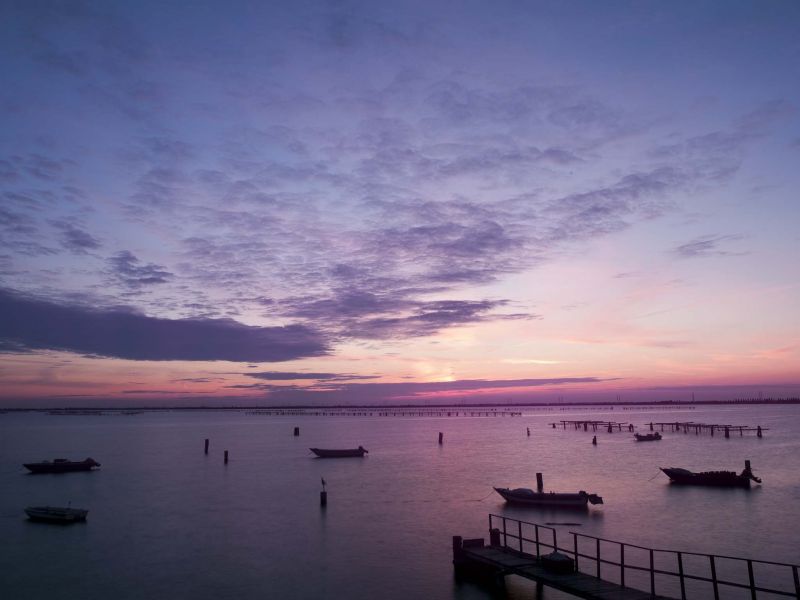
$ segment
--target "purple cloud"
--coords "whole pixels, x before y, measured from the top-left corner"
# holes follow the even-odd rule
[[[163,361],[172,360],[202,361],[269,362],[283,361],[328,354],[327,342],[317,331],[301,325],[278,327],[248,326],[230,319],[167,319],[150,317],[122,309],[102,310],[80,305],[63,305],[52,301],[28,297],[8,290],[0,290],[0,348],[8,352],[42,350],[64,351],[89,355],[135,360]]]
[[[744,237],[740,235],[707,235],[695,239],[691,241],[673,248],[671,252],[681,258],[702,258],[712,256],[733,256],[745,254],[742,252],[735,252],[722,249],[720,245],[729,242],[741,240]]]

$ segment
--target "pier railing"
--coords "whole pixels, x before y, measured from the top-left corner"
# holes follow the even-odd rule
[[[559,543],[556,528],[497,515],[489,514],[490,540],[512,551],[539,557],[555,550],[574,559],[576,571],[646,591],[655,596],[657,592],[663,595],[679,594],[680,599],[729,597],[728,592],[739,591],[739,597],[755,600],[759,598],[784,597],[800,599],[800,566],[793,564],[737,557],[651,548],[570,531],[571,540]]]

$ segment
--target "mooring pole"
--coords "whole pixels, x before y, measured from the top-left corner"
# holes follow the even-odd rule
[[[225,450],[224,453],[224,464],[228,464],[229,456],[229,454],[228,450]]]
[[[536,473],[537,486],[537,490],[540,492],[544,491],[543,490],[543,478],[542,473]]]
[[[438,437],[438,444],[441,445],[443,444],[443,432],[439,432]]]
[[[300,428],[298,427],[294,427],[294,434],[292,434],[296,437],[300,435]]]
[[[205,439],[204,448],[204,452],[207,456],[208,455],[209,447],[209,439]]]

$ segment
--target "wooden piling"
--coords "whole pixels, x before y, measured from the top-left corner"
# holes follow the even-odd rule
[[[729,438],[730,436],[729,427],[725,427],[725,438]]]
[[[327,504],[327,491],[324,490],[320,492],[320,506],[324,508]]]
[[[224,453],[224,464],[228,464],[229,456],[229,454],[228,450],[225,450]]]
[[[204,448],[204,452],[207,456],[208,455],[209,447],[209,439],[205,439]]]
[[[527,432],[527,436],[530,437],[530,429],[528,426],[526,429]],[[760,429],[759,431],[759,437],[760,435]]]
[[[597,444],[597,437],[595,436],[593,436],[592,444],[596,446]]]
[[[763,437],[762,430],[761,426],[759,425],[757,428],[757,436],[758,438],[762,438]]]
[[[438,437],[438,444],[441,445],[443,444],[443,432],[439,432]]]
[[[540,492],[544,491],[543,490],[543,478],[542,473],[536,473],[537,486],[537,490]]]
[[[300,434],[300,428],[298,427],[294,427],[294,431],[293,435],[296,437],[298,437]]]

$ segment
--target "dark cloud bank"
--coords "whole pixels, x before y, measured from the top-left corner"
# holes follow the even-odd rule
[[[104,310],[76,305],[62,305],[51,301],[27,297],[11,291],[0,289],[0,351],[19,352],[43,350],[65,351],[89,355],[135,360],[166,361],[164,360],[263,362],[284,361],[327,354],[327,343],[317,332],[305,326],[263,327],[248,326],[230,319],[169,319],[149,317],[126,309]]]

